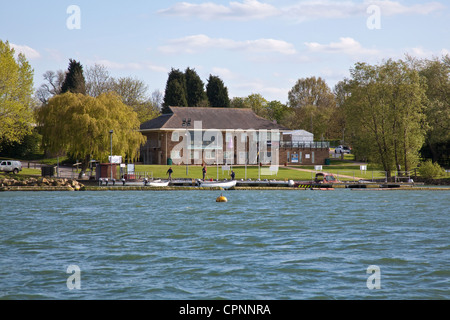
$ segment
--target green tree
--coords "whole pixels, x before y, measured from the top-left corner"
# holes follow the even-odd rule
[[[153,119],[157,117],[161,114],[158,107],[157,106],[151,99],[148,100],[143,102],[135,103],[132,107],[132,108],[137,114],[139,122],[142,123]]]
[[[250,108],[246,100],[246,98],[242,97],[233,97],[230,102],[230,106],[233,108]]]
[[[423,108],[426,101],[425,92],[425,84],[417,72],[411,68],[403,61],[389,60],[381,65],[373,66],[363,63],[357,63],[351,71],[352,78],[349,82],[348,88],[350,95],[345,102],[345,108],[348,128],[354,151],[359,156],[364,155],[371,161],[381,165],[390,177],[392,169],[407,171],[418,162],[418,153],[424,141],[424,123]]]
[[[170,112],[169,107],[172,106],[184,107],[188,106],[187,97],[186,90],[187,92],[186,85],[186,81],[185,74],[179,70],[173,68],[169,74],[165,90],[163,104],[162,112],[166,113]]]
[[[349,96],[348,85],[348,78],[338,82],[335,86],[333,92],[335,96],[336,107],[332,115],[329,123],[331,128],[329,130],[332,134],[332,139],[337,139],[342,135],[341,143],[345,145],[345,134],[347,122],[346,119],[344,107],[346,101]]]
[[[4,42],[0,40],[0,134],[0,146],[4,143],[14,143],[19,142],[26,136],[31,133],[33,118],[33,110],[32,112],[33,101],[32,97],[33,91],[33,70],[23,54],[19,54],[15,59],[15,51],[10,47],[9,42]]]
[[[430,158],[420,165],[418,172],[419,172],[420,176],[426,179],[435,179],[441,177],[445,175],[445,171],[437,162],[433,162]]]
[[[245,98],[246,103],[255,113],[256,114],[261,117],[266,118],[268,117],[268,111],[267,107],[268,103],[266,99],[260,94],[252,94]]]
[[[149,99],[147,95],[148,87],[142,80],[130,77],[123,77],[111,80],[111,87],[110,91],[117,93],[122,99],[123,103],[129,106],[141,103]]]
[[[285,123],[286,119],[289,112],[289,108],[284,104],[279,101],[274,100],[269,102],[260,94],[252,94],[244,98],[240,97],[236,97],[232,98],[230,102],[230,106],[234,108],[247,108],[251,109],[258,115],[269,120],[275,121],[278,123]]]
[[[42,135],[44,147],[51,152],[58,152],[63,150],[82,161],[82,169],[80,176],[85,172],[88,167],[90,160],[94,158],[105,162],[110,152],[110,130],[115,130],[112,136],[113,146],[113,153],[132,160],[138,157],[139,147],[146,141],[139,131],[140,124],[137,114],[128,106],[124,104],[119,96],[113,93],[102,94],[96,98],[80,94],[75,94],[70,92],[50,98],[47,104],[40,108],[37,113],[38,124]]]
[[[311,77],[307,78],[299,79],[292,89],[288,92],[289,106],[294,110],[294,116],[291,120],[292,124],[290,126],[294,128],[307,130],[314,134],[315,137],[321,137],[328,136],[330,139],[330,128],[332,128],[329,123],[336,106],[336,102],[333,94],[327,84],[322,78]]]
[[[230,107],[230,100],[228,96],[228,90],[223,81],[217,76],[210,75],[206,87],[206,93],[211,107]]]
[[[41,152],[40,148],[42,136],[35,130],[33,130],[30,134],[24,136],[20,142],[7,143],[3,143],[0,147],[0,157],[12,158],[21,159],[31,159]]]
[[[178,81],[180,80],[174,80],[170,82],[169,82],[166,88],[164,102],[162,112],[166,113],[170,112],[169,107],[172,106],[186,107],[187,106],[187,102],[184,87],[185,86]]]
[[[440,162],[444,165],[450,165],[450,58],[449,54],[441,59],[436,58],[431,60],[422,60],[418,69],[421,75],[425,77],[427,84],[427,89],[426,93],[428,100],[424,111],[428,125],[423,155],[431,158],[436,162]]]
[[[86,86],[85,79],[83,73],[83,68],[80,62],[70,59],[68,70],[64,81],[61,87],[61,93],[71,92],[74,93],[86,94]]]
[[[283,124],[286,120],[287,117],[289,113],[289,108],[284,104],[279,101],[275,100],[274,100],[267,103],[267,119],[276,121],[278,123]]]
[[[197,107],[201,105],[206,98],[207,100],[203,82],[195,70],[196,69],[186,68],[185,72],[187,103],[188,107]]]

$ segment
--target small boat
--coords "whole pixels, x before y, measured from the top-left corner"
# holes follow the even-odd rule
[[[236,186],[236,180],[231,180],[233,181],[200,181],[200,187],[212,188],[219,187],[224,189],[228,189],[232,187]]]
[[[149,187],[150,186],[155,187],[165,187],[169,185],[169,181],[154,180],[156,181],[148,182]]]

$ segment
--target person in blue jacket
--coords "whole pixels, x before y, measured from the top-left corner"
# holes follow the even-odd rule
[[[173,171],[171,167],[170,167],[167,172],[166,174],[170,175],[169,176],[169,180],[172,180],[172,175]]]

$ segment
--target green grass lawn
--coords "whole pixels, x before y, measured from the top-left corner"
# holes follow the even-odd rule
[[[261,172],[257,166],[233,166],[232,168],[235,173],[235,179],[250,179],[254,180],[258,179],[295,180],[310,180],[315,177],[314,166],[297,166],[289,168],[283,167],[279,167],[279,171],[275,174],[271,175],[264,175],[269,171],[267,166],[262,167]],[[338,166],[322,166],[323,172],[332,173],[338,176],[340,180],[345,181],[353,180],[353,176],[357,181],[360,178],[367,180],[385,178],[384,172],[374,170],[360,171],[360,167],[355,165],[342,165]],[[188,175],[186,172],[186,166],[182,165],[172,165],[173,172],[172,178],[189,179],[202,179],[202,166],[188,166]],[[167,179],[168,175],[166,173],[169,167],[165,165],[136,165],[135,171],[140,174],[155,178]],[[231,179],[230,175],[231,171],[223,171],[219,164],[218,171],[216,166],[212,165],[207,167],[207,179]],[[314,172],[305,172],[292,169],[296,168],[314,171]]]
[[[242,179],[250,179],[255,180],[259,178],[262,180],[265,179],[272,179],[283,180],[287,179],[300,180],[311,180],[311,173],[297,171],[281,167],[280,168],[277,174],[269,175],[264,175],[264,171],[268,172],[268,166],[263,167],[260,174],[259,168],[256,166],[237,166],[233,166],[232,169],[235,173],[235,179],[239,180]],[[188,166],[188,174],[186,174],[186,166],[181,165],[179,166],[173,165],[172,168],[173,171],[172,178],[179,178],[183,179],[187,178],[192,179],[202,179],[202,166]],[[166,173],[169,167],[165,165],[136,165],[135,171],[141,173],[145,173],[149,176],[156,178],[166,179],[168,176]],[[221,166],[217,167],[212,165],[207,167],[207,172],[206,179],[215,179],[219,178],[219,180],[227,179],[231,179],[230,175],[232,171],[223,171]]]
[[[27,178],[31,176],[40,176],[41,174],[41,170],[39,169],[32,169],[24,168],[17,174],[2,172],[0,172],[0,178],[16,179]]]

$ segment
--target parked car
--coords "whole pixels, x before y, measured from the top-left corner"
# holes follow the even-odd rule
[[[16,174],[20,171],[22,171],[22,165],[20,161],[6,160],[4,160],[0,162],[0,171],[8,172],[12,172],[15,174]]]
[[[345,153],[349,154],[351,153],[351,149],[349,147],[340,145],[336,148],[335,149],[335,153],[340,153],[340,154],[344,153],[345,155]]]

